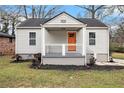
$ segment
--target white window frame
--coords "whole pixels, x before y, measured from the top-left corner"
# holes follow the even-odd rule
[[[36,36],[36,32],[35,32],[29,32],[29,45],[32,46],[36,46]],[[30,37],[30,35],[31,33],[35,33],[35,37]],[[31,41],[34,40],[35,42],[34,44],[31,44]]]
[[[96,33],[94,32],[89,32],[89,45],[96,45],[96,37]],[[95,37],[90,37],[90,33],[93,33],[95,36]],[[94,43],[92,42],[91,44],[91,41],[94,41]]]

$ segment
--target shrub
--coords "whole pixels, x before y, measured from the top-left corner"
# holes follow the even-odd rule
[[[112,52],[117,52],[124,53],[124,47],[111,47],[110,50]]]
[[[86,64],[89,66],[93,66],[95,63],[96,59],[92,56],[89,60],[90,60],[89,63]]]

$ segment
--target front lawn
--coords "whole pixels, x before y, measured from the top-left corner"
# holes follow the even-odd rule
[[[112,55],[113,58],[118,59],[124,59],[124,53],[121,53],[113,52]]]
[[[10,63],[9,58],[10,57],[0,57],[0,87],[124,87],[124,67],[104,67],[96,66],[90,69],[87,69],[83,67],[64,67],[58,66],[60,67],[52,66],[45,66],[41,69],[33,69],[29,68],[29,66],[31,63],[32,62],[14,63]]]

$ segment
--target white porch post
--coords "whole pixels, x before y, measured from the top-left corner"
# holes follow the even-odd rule
[[[44,57],[45,55],[45,29],[42,25],[41,32],[42,34],[41,39],[42,43],[41,44],[41,52]]]
[[[86,53],[86,27],[84,27],[82,28],[83,32],[83,43],[82,41],[83,44],[82,55],[85,55]]]
[[[87,62],[86,58],[86,45],[87,47],[86,42],[87,36],[86,31],[86,27],[84,27],[82,28],[83,32],[83,43],[82,41],[83,45],[82,50],[82,55],[84,55],[85,57],[85,61],[84,65],[86,65],[86,60]]]
[[[65,56],[65,44],[62,44],[62,56]]]

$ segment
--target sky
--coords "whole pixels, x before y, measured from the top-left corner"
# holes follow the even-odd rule
[[[79,12],[81,12],[81,13],[83,17],[84,11],[84,10],[74,5],[62,5],[61,9],[60,10],[62,13],[64,11],[70,14],[71,14],[71,15],[76,17]],[[58,4],[58,6],[59,6],[59,5]],[[51,6],[50,5],[50,7],[51,7]],[[29,9],[29,11],[30,11],[30,10]]]
[[[62,11],[64,11],[76,17],[79,12],[80,12],[83,17],[84,13],[83,14],[84,10],[80,8],[76,7],[78,6],[65,5],[67,6],[63,6]]]

